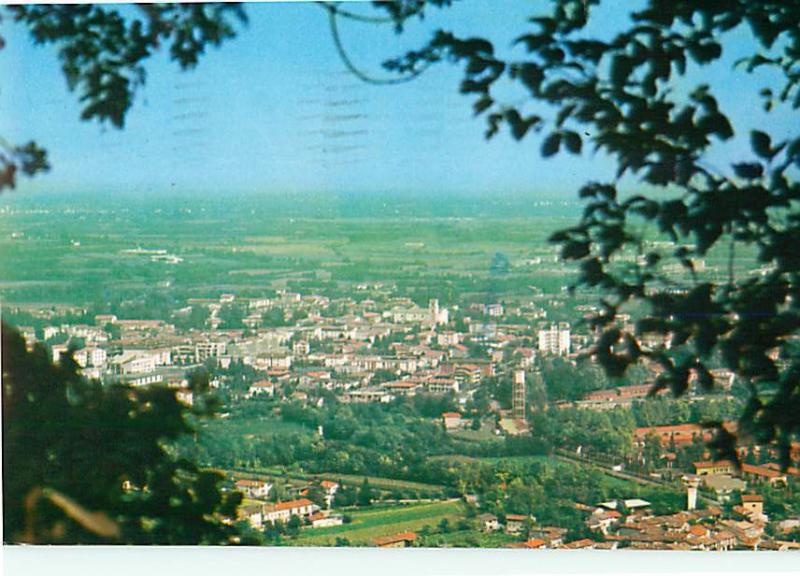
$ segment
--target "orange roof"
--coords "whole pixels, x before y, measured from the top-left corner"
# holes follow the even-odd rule
[[[443,419],[444,418],[461,418],[461,414],[456,412],[446,412],[442,414]]]
[[[506,520],[509,521],[524,521],[527,517],[526,515],[516,514],[507,514],[506,516]]]
[[[785,475],[773,469],[763,466],[759,466],[747,464],[743,463],[741,466],[742,472],[770,478],[777,478],[782,477]]]
[[[531,539],[524,542],[516,542],[508,545],[507,548],[519,548],[534,549],[541,548],[545,547],[547,543],[543,540],[539,539]]]
[[[698,537],[707,535],[708,529],[701,525],[693,525],[689,530],[690,534]]]
[[[690,424],[668,425],[663,426],[643,427],[635,429],[635,435],[646,435],[652,432],[659,434],[664,434],[684,432],[698,432],[702,430],[702,428],[699,424],[695,424]]]
[[[263,486],[266,482],[256,480],[248,479],[240,479],[235,482],[236,487],[259,487]]]
[[[292,510],[291,509],[309,506],[313,506],[313,502],[311,500],[303,498],[303,499],[294,500],[290,501],[276,503],[272,511]]]
[[[324,488],[329,488],[338,487],[338,483],[332,481],[326,480],[320,481],[320,485]]]
[[[732,461],[726,460],[721,460],[719,461],[702,461],[693,463],[695,469],[702,469],[720,467],[728,466],[731,467],[734,465]]]
[[[416,540],[416,534],[410,531],[397,534],[390,536],[379,537],[374,539],[374,543],[378,546],[384,546],[400,542],[412,542]]]
[[[742,494],[741,497],[742,502],[763,502],[764,498],[760,495],[754,494]]]

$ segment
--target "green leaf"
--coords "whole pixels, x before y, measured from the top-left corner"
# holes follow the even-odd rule
[[[544,158],[551,157],[558,153],[560,147],[561,141],[561,133],[557,132],[552,132],[544,141],[542,145],[541,152]]]
[[[771,149],[771,137],[765,133],[758,130],[753,130],[751,133],[751,145],[754,152],[760,157],[764,159],[768,159],[772,156]]]
[[[579,134],[575,132],[569,131],[563,134],[564,143],[566,147],[569,152],[577,155],[581,153],[582,145],[582,140]]]
[[[739,178],[748,179],[755,179],[761,177],[763,173],[763,166],[758,163],[739,163],[733,165],[734,172]]]

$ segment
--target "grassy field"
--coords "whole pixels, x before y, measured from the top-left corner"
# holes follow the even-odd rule
[[[422,539],[419,543],[425,547],[452,547],[461,548],[465,547],[472,548],[501,548],[508,544],[520,540],[518,536],[506,534],[502,532],[494,532],[486,533],[479,530],[464,530],[445,533],[441,533],[433,534]]]
[[[334,545],[337,538],[346,538],[354,545],[371,545],[375,538],[391,535],[407,531],[418,531],[425,526],[436,527],[443,519],[447,519],[451,525],[464,517],[464,507],[460,501],[454,500],[433,503],[401,505],[383,509],[352,512],[352,523],[335,527],[315,529],[306,528],[296,540],[291,540],[291,545],[308,546],[325,546]]]
[[[414,490],[422,492],[437,492],[447,489],[443,485],[430,484],[371,476],[366,476],[334,473],[310,474],[288,471],[281,467],[264,467],[266,468],[228,470],[227,473],[234,473],[239,476],[245,477],[254,476],[287,477],[291,480],[301,480],[310,481],[320,478],[341,481],[353,485],[360,485],[365,478],[373,488],[384,490],[400,489],[405,490]]]
[[[250,439],[288,433],[313,434],[308,428],[296,423],[284,421],[276,417],[263,417],[231,418],[210,420],[202,422],[199,427],[208,434],[221,433],[230,436]]]
[[[440,199],[435,206],[427,206],[425,200],[383,197],[374,206],[361,197],[355,202],[316,198],[306,201],[300,198],[275,199],[194,197],[178,199],[161,196],[132,200],[95,199],[74,195],[68,198],[22,197],[4,198],[0,205],[0,275],[3,279],[0,292],[6,302],[90,305],[120,298],[135,299],[159,286],[160,296],[179,299],[196,296],[213,297],[224,290],[247,296],[294,281],[304,284],[323,278],[338,284],[372,280],[396,283],[414,291],[422,288],[455,294],[488,291],[528,293],[527,284],[545,282],[556,293],[563,282],[564,269],[560,266],[555,278],[545,280],[556,249],[545,242],[551,231],[572,222],[572,217],[534,206],[521,197],[512,208],[464,198]],[[183,260],[175,264],[151,261],[150,256],[129,252],[136,248],[165,250]],[[492,259],[498,251],[507,256],[511,268],[503,278],[489,278]],[[534,256],[549,257],[549,263],[533,267],[525,261]],[[325,267],[325,276],[315,273]]]

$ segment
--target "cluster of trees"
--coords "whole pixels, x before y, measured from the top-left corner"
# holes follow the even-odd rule
[[[475,489],[481,494],[484,508],[502,518],[509,513],[532,515],[538,525],[560,526],[569,529],[568,539],[598,538],[585,527],[585,514],[576,510],[574,504],[578,502],[591,505],[614,498],[642,497],[651,502],[656,513],[673,512],[682,505],[682,494],[661,489],[646,489],[632,485],[625,487],[616,484],[600,471],[592,468],[558,463],[551,461],[518,461],[508,460],[495,464],[471,465],[478,468],[469,474],[476,481]]]
[[[696,399],[690,402],[680,399],[657,397],[643,402],[634,403],[631,409],[638,427],[690,423],[699,423],[723,421],[734,419],[739,415],[744,405],[744,400],[728,397]]]
[[[626,408],[617,408],[606,411],[596,411],[565,408],[533,413],[530,425],[534,432],[526,443],[528,449],[541,453],[549,453],[557,448],[575,450],[581,448],[582,453],[595,453],[622,459],[629,458],[633,449],[633,433],[636,426],[636,422],[630,410]]]
[[[77,364],[67,356],[54,366],[45,347],[38,344],[29,351],[20,334],[4,323],[2,329],[3,397],[3,463],[7,473],[4,478],[4,532],[9,541],[36,543],[101,543],[220,544],[237,542],[238,532],[224,520],[234,520],[242,495],[236,492],[223,493],[220,489],[221,475],[198,468],[193,462],[176,456],[169,445],[194,433],[189,421],[191,410],[177,400],[174,390],[164,387],[133,388],[116,385],[103,386],[80,377]],[[207,380],[200,376],[192,379],[198,401],[207,390]],[[215,404],[200,401],[201,410],[194,411],[193,417],[203,417],[213,410]]]

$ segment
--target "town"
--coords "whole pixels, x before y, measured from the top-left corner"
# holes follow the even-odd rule
[[[708,444],[716,432],[704,422],[722,419],[732,431],[744,396],[731,372],[715,369],[712,391],[694,383],[685,397],[649,393],[659,370],[649,365],[630,378],[612,382],[584,357],[594,335],[582,323],[551,319],[551,310],[565,307],[566,298],[549,296],[444,306],[434,297],[421,305],[384,282],[353,284],[351,295],[336,297],[278,289],[253,298],[225,292],[214,298],[190,298],[167,318],[120,318],[116,314],[77,307],[12,307],[6,314],[29,322],[18,327],[28,344],[45,343],[55,362],[74,360],[87,378],[136,386],[167,386],[188,406],[207,393],[223,399],[220,417],[201,425],[198,439],[178,447],[208,467],[225,472],[230,488],[246,495],[238,516],[253,543],[280,545],[477,546],[574,549],[783,550],[800,548],[800,501],[793,496],[800,469],[783,470],[773,449],[740,439],[740,462],[716,459]],[[569,312],[577,319],[590,310],[582,303]],[[796,444],[790,458],[800,460],[800,444]]]

